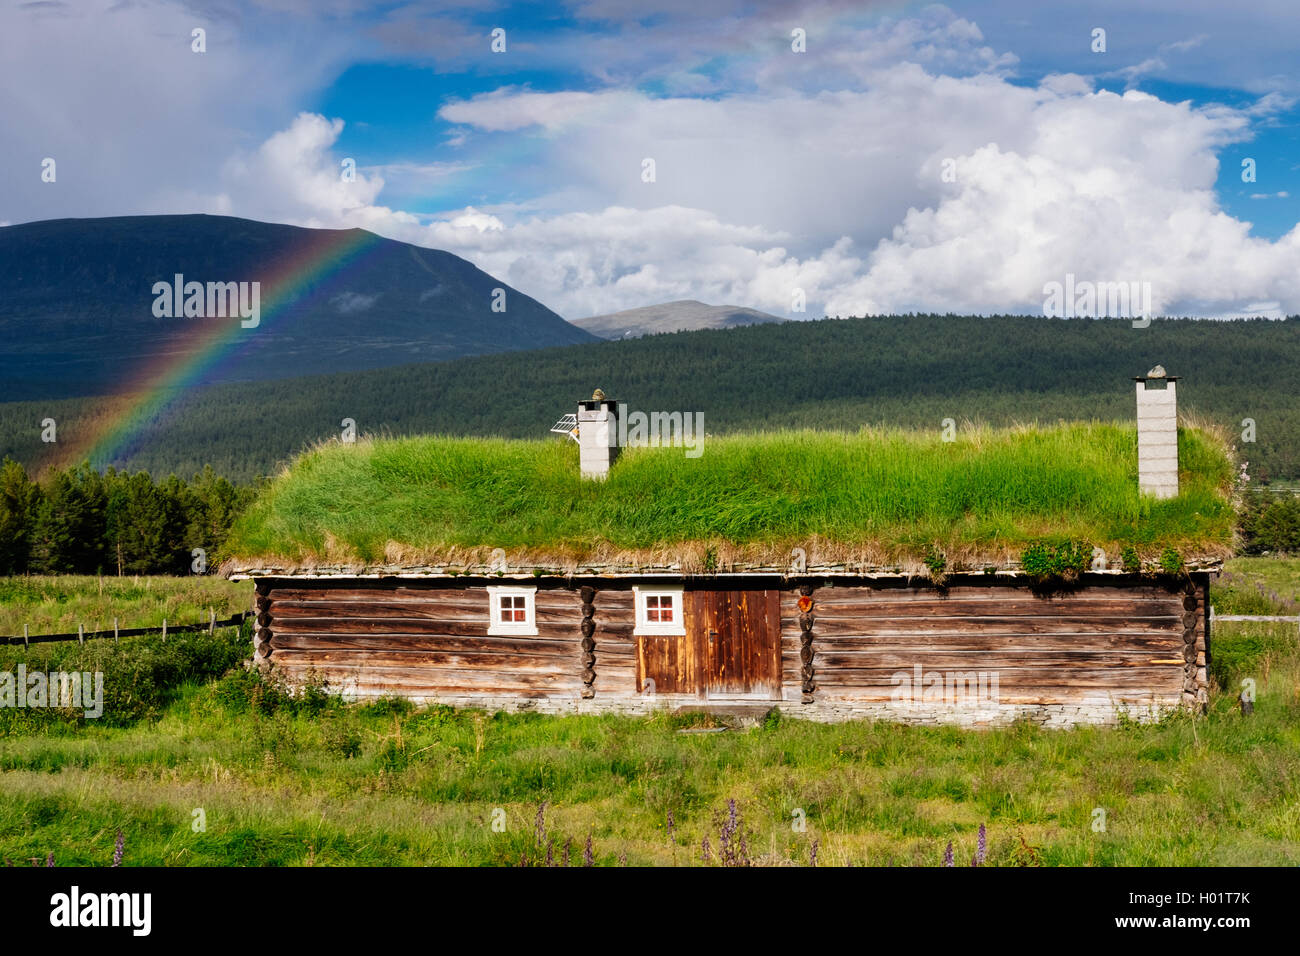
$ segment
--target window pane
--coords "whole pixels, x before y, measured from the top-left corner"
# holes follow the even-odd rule
[[[526,611],[526,598],[521,595],[501,595],[499,599],[499,618],[502,623],[526,623],[527,618]]]
[[[645,618],[648,623],[674,623],[673,604],[674,600],[673,595],[645,595]]]

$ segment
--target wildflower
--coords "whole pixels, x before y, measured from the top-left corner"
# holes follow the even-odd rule
[[[952,867],[954,864],[953,845],[951,841],[949,841],[946,848],[943,861],[943,866],[948,867]]]
[[[117,832],[115,847],[112,860],[112,867],[119,867],[124,853],[124,836],[120,828]]]
[[[986,858],[987,846],[986,828],[984,824],[979,826],[977,848],[976,853],[972,860],[972,866],[978,866],[983,864]]]
[[[536,842],[540,845],[546,840],[546,833],[544,816],[547,803],[543,800],[539,805],[535,825],[535,834]]]

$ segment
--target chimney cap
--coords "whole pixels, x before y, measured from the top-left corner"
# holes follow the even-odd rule
[[[1149,380],[1163,380],[1172,382],[1179,380],[1178,376],[1169,376],[1162,365],[1158,364],[1144,376],[1135,376],[1133,381],[1140,382],[1145,382]]]

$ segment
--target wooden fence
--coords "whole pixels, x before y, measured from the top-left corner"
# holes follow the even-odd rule
[[[1300,616],[1258,615],[1224,615],[1218,614],[1211,608],[1210,614],[1211,622],[1227,621],[1248,622],[1256,621],[1261,622],[1288,622],[1300,625]]]
[[[112,630],[86,631],[82,625],[75,633],[29,635],[25,626],[23,635],[0,636],[0,645],[25,645],[75,640],[81,642],[91,639],[130,637],[160,633],[164,642],[169,634],[204,632],[213,633],[217,627],[239,626],[252,616],[252,611],[245,611],[224,620],[216,620],[215,611],[210,611],[208,621],[191,624],[169,625],[165,618],[160,627],[119,628],[115,618]]]

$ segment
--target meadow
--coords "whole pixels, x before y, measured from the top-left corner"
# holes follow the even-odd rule
[[[109,706],[99,722],[56,711],[0,709],[0,858],[18,864],[107,865],[121,830],[125,865],[639,865],[810,865],[941,865],[949,842],[957,865],[969,865],[984,824],[988,865],[1300,865],[1300,652],[1295,624],[1218,624],[1213,635],[1212,702],[1207,715],[1173,714],[1156,723],[1047,732],[1030,724],[977,732],[862,722],[823,726],[777,712],[762,723],[744,726],[705,716],[547,716],[414,707],[394,699],[352,706],[315,691],[292,697],[238,665],[248,655],[248,635],[234,629],[159,642],[153,638],[0,648],[0,673],[18,666],[104,669]],[[1267,594],[1300,590],[1293,562],[1238,558],[1231,565],[1242,584],[1221,593],[1259,593],[1255,581],[1271,581],[1261,613],[1283,611]],[[1242,714],[1235,698],[1244,678],[1254,678],[1259,692],[1252,715]]]
[[[120,627],[160,627],[164,619],[173,625],[206,622],[212,610],[221,621],[252,607],[252,585],[213,575],[182,577],[156,576],[34,575],[0,578],[0,636],[22,635],[25,624],[32,635],[76,632],[80,623],[86,631],[111,630],[116,617]]]

